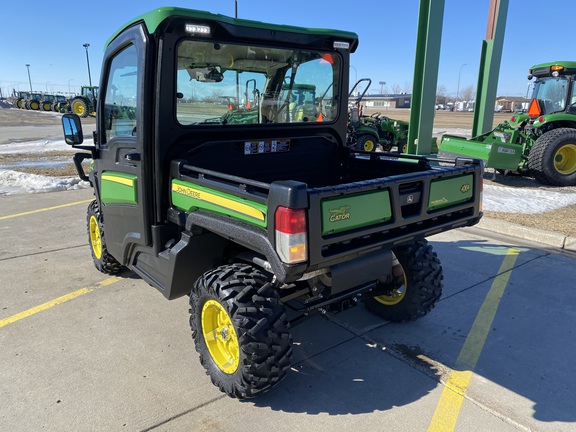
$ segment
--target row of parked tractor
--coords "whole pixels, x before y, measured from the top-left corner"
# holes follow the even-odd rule
[[[72,112],[82,117],[86,117],[94,113],[97,102],[99,88],[92,86],[82,86],[80,93],[70,98],[63,95],[55,95],[37,92],[14,91],[12,101],[13,107],[15,108],[39,111],[51,111],[63,113],[67,113]]]

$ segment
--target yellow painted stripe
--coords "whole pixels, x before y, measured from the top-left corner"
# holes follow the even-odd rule
[[[3,220],[17,217],[24,216],[37,213],[63,208],[80,204],[84,204],[88,203],[92,201],[92,199],[88,200],[84,200],[61,205],[38,209],[26,212],[4,216],[0,216],[0,220]]]
[[[264,221],[264,214],[259,210],[249,205],[242,203],[214,194],[186,186],[173,183],[172,186],[172,190],[177,193],[196,199],[203,201],[226,208],[262,221]]]
[[[48,309],[93,291],[97,289],[111,284],[123,279],[119,277],[110,277],[98,283],[93,287],[83,288],[59,297],[9,317],[4,319],[0,320],[0,328]]]
[[[510,248],[488,293],[480,309],[458,357],[456,361],[454,369],[449,376],[428,429],[429,432],[448,432],[454,430],[462,404],[476,365],[483,348],[508,281],[520,250],[516,248]]]
[[[112,174],[102,174],[102,180],[110,181],[131,187],[133,187],[134,183],[133,179],[128,179],[123,177],[111,175]]]

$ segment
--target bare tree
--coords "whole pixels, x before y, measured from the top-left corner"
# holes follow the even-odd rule
[[[405,82],[403,89],[403,93],[407,93],[408,94],[412,92],[412,83],[410,82]]]
[[[442,85],[437,86],[436,95],[438,97],[445,97],[447,92],[446,86]]]
[[[400,94],[401,92],[401,87],[400,85],[395,83],[391,87],[393,95],[394,94]]]
[[[462,101],[470,101],[474,99],[474,95],[475,91],[473,85],[469,85],[461,91],[460,96]]]

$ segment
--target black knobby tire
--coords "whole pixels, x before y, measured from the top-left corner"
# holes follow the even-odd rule
[[[419,240],[394,248],[394,252],[403,269],[403,276],[404,282],[401,287],[390,286],[389,293],[364,300],[367,309],[385,319],[395,322],[404,322],[416,320],[430,312],[438,301],[442,292],[443,271],[438,257],[426,240]],[[384,287],[379,285],[378,290]]]
[[[569,128],[558,128],[545,133],[537,139],[530,151],[528,163],[531,175],[539,182],[546,185],[565,186],[572,186],[576,185],[576,130]]]
[[[190,323],[193,339],[202,364],[211,378],[213,384],[229,396],[237,398],[248,398],[256,396],[270,389],[284,378],[291,364],[292,348],[292,338],[286,322],[285,308],[280,299],[277,291],[261,271],[249,265],[234,264],[222,266],[207,272],[197,280],[190,295]],[[215,307],[223,315],[229,327],[218,328],[220,332],[210,326],[210,310]],[[234,360],[225,363],[218,358],[218,343],[225,352],[229,347],[226,343],[230,343],[230,351],[234,354]],[[220,341],[213,340],[220,336]]]
[[[378,140],[373,136],[369,134],[364,134],[359,136],[354,146],[355,151],[356,150],[373,152],[377,149],[378,145]]]
[[[114,274],[119,272],[123,267],[107,250],[104,234],[104,228],[102,215],[99,209],[98,202],[95,200],[89,204],[87,211],[87,221],[88,239],[94,264],[97,269],[103,273],[108,274]]]

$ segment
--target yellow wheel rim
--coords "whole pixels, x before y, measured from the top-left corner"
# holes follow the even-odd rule
[[[85,111],[84,106],[81,102],[76,102],[75,104],[74,102],[73,109],[74,113],[78,115],[83,115]]]
[[[101,259],[102,255],[102,246],[101,235],[99,225],[97,220],[95,216],[91,216],[89,223],[89,235],[92,249],[97,259]]]
[[[375,146],[375,144],[373,140],[371,139],[369,139],[364,143],[363,150],[366,151],[370,152],[374,150]]]
[[[225,373],[232,374],[238,369],[240,352],[238,339],[230,317],[228,313],[220,303],[214,300],[208,300],[203,306],[201,319],[203,336],[211,356],[217,366]]]
[[[388,294],[373,297],[375,300],[384,305],[391,306],[395,305],[401,302],[404,297],[406,293],[406,287],[407,285],[406,276],[404,273],[404,282],[401,286],[394,289]]]
[[[559,148],[554,157],[554,166],[557,171],[562,174],[567,175],[571,174],[576,172],[576,144],[568,144]]]

